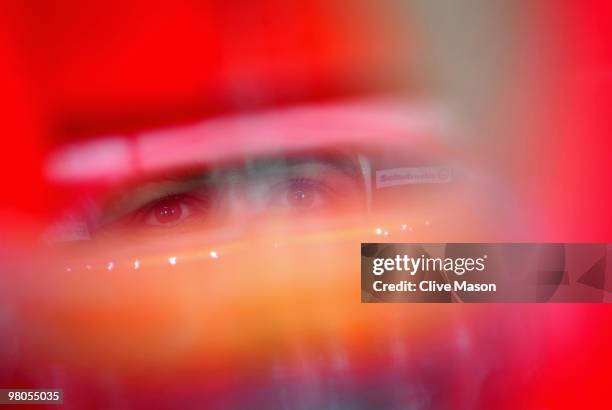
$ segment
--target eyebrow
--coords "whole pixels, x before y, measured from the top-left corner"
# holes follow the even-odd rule
[[[247,163],[247,167],[256,171],[277,166],[288,168],[302,165],[313,164],[323,165],[334,170],[342,173],[351,178],[359,177],[359,168],[356,155],[351,155],[349,151],[337,149],[339,150],[314,151],[282,154],[275,156],[256,158]]]
[[[338,171],[342,172],[351,177],[356,177],[359,173],[359,168],[356,156],[351,154],[352,150],[344,149],[329,149],[327,150],[305,151],[290,152],[292,151],[280,152],[276,154],[244,159],[213,165],[209,165],[204,163],[189,167],[177,168],[173,170],[166,170],[124,182],[117,188],[124,190],[134,189],[145,184],[149,184],[169,182],[187,182],[191,181],[212,182],[216,174],[225,171],[235,169],[244,169],[257,171],[277,165],[281,165],[286,167],[302,165],[309,163],[323,164]]]

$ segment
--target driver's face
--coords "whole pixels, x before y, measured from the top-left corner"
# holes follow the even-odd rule
[[[340,209],[366,210],[365,176],[361,174],[358,155],[344,150],[330,150],[287,154],[235,161],[220,165],[198,167],[151,176],[117,186],[90,202],[80,217],[85,235],[91,239],[137,235],[141,237],[174,235],[183,232],[214,229],[239,224],[246,227],[249,221],[262,217],[283,219],[288,224],[291,220],[327,216]]]

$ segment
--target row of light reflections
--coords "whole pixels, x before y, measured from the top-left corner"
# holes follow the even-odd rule
[[[379,226],[374,229],[375,236],[389,236],[391,230]],[[400,224],[398,232],[414,232],[414,227],[406,224]],[[166,262],[167,264],[174,266],[178,264],[179,260],[178,256],[168,256]],[[117,266],[115,261],[107,261],[105,267],[106,271],[113,271]],[[141,268],[142,264],[139,259],[134,259],[130,267],[134,270],[138,270]],[[220,255],[218,251],[214,250],[210,250],[207,255],[208,258],[213,259],[219,259]],[[85,270],[90,271],[95,268],[90,264],[85,264]],[[71,266],[65,266],[65,272],[73,272],[74,268]],[[431,221],[425,220],[423,225],[429,226]],[[273,245],[275,249],[279,247],[279,243],[275,242]]]
[[[390,232],[390,230],[388,230],[382,227],[376,227],[374,231],[374,233],[378,236],[389,236]],[[400,224],[400,231],[407,232],[412,232],[414,231],[414,227],[406,224],[402,224],[401,226]],[[426,226],[430,226],[430,220],[426,220],[422,223]]]
[[[178,264],[179,260],[178,256],[169,256],[166,261],[169,265],[174,266]],[[107,261],[105,267],[106,271],[113,271],[117,266],[116,261]],[[134,259],[130,267],[134,270],[138,270],[141,268],[142,264],[139,259]],[[220,254],[216,250],[212,250],[207,254],[208,258],[213,259],[220,259]],[[89,271],[93,270],[94,266],[90,264],[86,264],[85,269]],[[67,266],[65,269],[66,272],[71,272],[75,269],[71,266]]]

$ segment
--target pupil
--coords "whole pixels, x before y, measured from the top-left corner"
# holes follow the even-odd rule
[[[314,196],[311,191],[308,187],[300,186],[295,186],[288,192],[288,201],[291,206],[298,207],[307,207],[312,206],[314,200]]]
[[[182,213],[180,205],[178,201],[174,199],[168,199],[159,204],[155,208],[155,216],[158,222],[162,224],[168,223],[176,221],[180,218]]]

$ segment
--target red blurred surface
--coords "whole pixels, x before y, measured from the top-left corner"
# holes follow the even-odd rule
[[[42,180],[42,158],[51,147],[72,138],[193,121],[207,115],[358,93],[391,85],[384,78],[410,60],[393,52],[398,43],[413,42],[405,35],[386,23],[395,16],[371,13],[379,9],[360,1],[358,6],[317,1],[290,4],[286,2],[212,2],[205,5],[189,2],[167,2],[155,8],[148,2],[68,2],[3,2],[0,18],[0,87],[3,91],[2,147],[0,161],[3,188],[0,195],[0,211],[5,215],[21,215],[1,222],[6,228],[23,229],[29,222],[43,220],[64,200]],[[517,132],[510,140],[481,142],[483,149],[498,145],[511,148],[492,154],[490,161],[508,164],[507,183],[521,198],[522,228],[518,240],[569,242],[612,240],[612,187],[610,126],[612,45],[612,11],[606,2],[547,3],[533,8],[540,25],[531,32],[554,51],[555,58],[535,74],[542,87],[520,95],[537,103],[535,110],[518,111],[526,122],[508,127]],[[537,342],[545,351],[526,375],[524,367],[501,369],[498,380],[493,377],[483,387],[482,408],[601,408],[605,408],[610,385],[608,371],[612,364],[611,308],[605,305],[565,306],[523,306],[518,309],[527,324],[538,324]],[[501,312],[514,307],[497,307]]]

